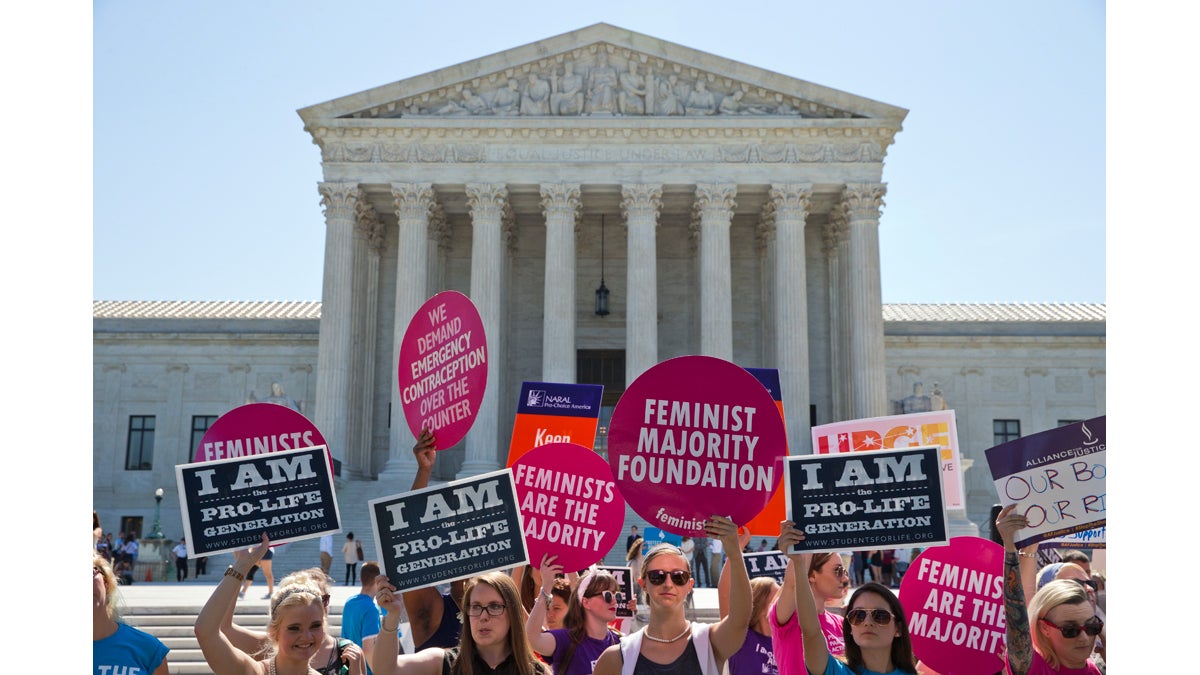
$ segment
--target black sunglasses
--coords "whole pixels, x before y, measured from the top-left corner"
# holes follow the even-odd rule
[[[669,576],[673,584],[677,586],[684,586],[691,578],[691,573],[684,570],[676,570],[669,572],[662,570],[651,570],[646,572],[646,576],[651,584],[657,586],[663,584]]]
[[[1072,581],[1074,581],[1080,585],[1083,586],[1091,587],[1093,591],[1099,591],[1098,582],[1092,579],[1088,579],[1086,580],[1074,578]]]
[[[1054,628],[1058,629],[1064,638],[1074,638],[1079,636],[1081,630],[1094,637],[1100,634],[1103,628],[1104,623],[1099,617],[1094,616],[1081,626],[1073,623],[1062,626],[1057,625],[1049,620],[1044,618],[1040,620]]]
[[[874,624],[882,626],[889,625],[893,619],[893,615],[890,611],[882,609],[867,610],[862,608],[850,610],[846,615],[846,617],[852,625],[860,625],[864,623],[869,616]]]

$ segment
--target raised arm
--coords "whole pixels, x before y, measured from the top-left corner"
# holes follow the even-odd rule
[[[717,585],[719,617],[723,619],[727,617],[729,610],[730,565],[728,558],[723,562]],[[747,527],[746,532],[740,532],[738,537],[739,549],[744,550],[746,546],[750,542],[752,535]]]
[[[730,575],[729,614],[711,628],[711,641],[717,661],[723,662],[727,660],[740,649],[745,640],[747,628],[749,624],[751,607],[751,593],[748,574],[739,544],[739,528],[731,519],[714,515],[706,522],[705,529],[707,535],[721,540],[726,552]]]
[[[257,631],[238,625],[233,620],[236,608],[236,597],[234,602],[230,603],[221,623],[221,631],[229,640],[234,647],[252,656],[259,654],[269,643],[269,635],[264,631]]]
[[[428,428],[423,428],[413,448],[413,452],[419,469],[414,477],[411,489],[415,490],[427,487],[432,474],[432,470],[435,462],[437,449],[436,440],[432,432]]]
[[[381,626],[370,661],[370,669],[377,675],[440,675],[445,651],[440,648],[429,648],[411,655],[399,654],[399,641],[398,632],[403,605],[400,595],[385,577],[379,577],[377,582],[376,603],[388,612],[382,619]]]
[[[1016,504],[1004,507],[997,516],[996,524],[1004,549],[1004,578],[1003,583],[1006,626],[1005,633],[1009,675],[1026,675],[1031,667],[1033,656],[1032,638],[1027,610],[1025,594],[1022,584],[1019,566],[1019,557],[1014,543],[1016,531],[1028,525],[1025,515],[1015,513]]]
[[[536,599],[526,621],[526,633],[530,645],[535,651],[544,656],[552,656],[556,647],[556,641],[553,635],[544,629],[544,625],[547,609],[546,605],[550,600],[556,574],[563,569],[561,565],[556,564],[557,555],[543,555],[540,567],[541,581],[541,592],[540,597]]]
[[[795,587],[797,580],[795,564],[790,559],[785,570],[783,583],[777,596],[774,611],[774,622],[780,625],[786,624],[796,612],[796,604]],[[781,550],[786,548],[780,544]]]
[[[250,568],[260,560],[268,549],[269,539],[264,531],[260,542],[247,553],[241,552],[235,553],[235,561],[232,567],[233,572],[222,577],[218,585],[202,609],[195,622],[194,632],[205,659],[214,672],[229,673],[237,675],[259,673],[257,662],[245,652],[237,648],[221,631],[224,618],[234,604],[242,581]]]
[[[809,673],[824,673],[830,657],[829,649],[818,619],[818,609],[807,579],[812,556],[808,553],[792,553],[791,548],[804,539],[804,533],[791,521],[782,521],[778,545],[781,551],[788,555],[794,572],[793,594],[796,613],[803,639],[805,665]]]

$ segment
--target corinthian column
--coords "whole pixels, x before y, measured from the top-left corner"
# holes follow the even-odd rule
[[[581,214],[580,186],[576,184],[542,184],[540,188],[541,202],[546,226],[545,256],[542,379],[548,382],[574,383],[576,378],[575,331],[575,226]]]
[[[347,406],[349,399],[349,368],[351,361],[352,305],[355,205],[364,196],[357,183],[320,183],[319,187],[327,225],[322,290],[322,315],[319,328],[318,367],[314,423],[324,436],[332,456],[342,464],[346,461],[347,435]]]
[[[472,246],[470,296],[480,314],[488,347],[487,384],[478,415],[467,438],[466,457],[457,477],[464,478],[501,468],[498,430],[500,364],[503,359],[504,343],[500,330],[502,272],[502,221],[508,197],[507,189],[503,183],[466,184],[468,204],[472,220]]]
[[[354,241],[353,319],[352,345],[374,345],[375,341],[379,288],[378,270],[381,251],[385,244],[384,227],[373,207],[365,199],[356,202],[356,223]],[[346,463],[343,467],[343,476],[353,479],[370,478],[374,476],[373,458],[373,398],[375,375],[375,349],[351,349],[350,393],[347,408],[347,440]]]
[[[394,183],[391,187],[398,226],[393,332],[392,367],[389,371],[390,379],[392,420],[389,433],[388,460],[378,479],[393,481],[407,489],[416,473],[416,464],[410,448],[415,442],[404,415],[396,365],[404,335],[412,318],[427,298],[427,241],[430,215],[435,205],[435,193],[430,183]]]
[[[854,419],[887,415],[887,409],[878,230],[880,211],[886,191],[886,184],[851,183],[846,185],[843,195],[843,203],[848,224],[848,278],[846,303],[850,329],[850,366],[852,377],[852,394]]]
[[[832,409],[830,421],[841,421],[853,418],[853,402],[851,398],[851,372],[849,366],[849,331],[847,325],[844,299],[848,282],[848,254],[847,227],[844,209],[839,203],[833,209],[823,233],[823,251],[827,257],[828,275],[829,351]]]
[[[768,195],[774,206],[776,265],[774,281],[776,359],[785,409],[793,412],[787,416],[786,423],[790,452],[797,454],[810,454],[812,450],[809,417],[809,376],[805,228],[812,188],[811,184],[772,184]]]
[[[732,361],[732,318],[730,244],[730,226],[735,204],[736,184],[698,184],[696,190],[695,215],[699,221],[700,249],[700,274],[701,354]]]
[[[625,382],[627,387],[641,374],[658,362],[656,236],[661,202],[662,186],[655,184],[631,184],[622,186],[622,201],[621,206],[627,229],[627,262],[626,363]]]

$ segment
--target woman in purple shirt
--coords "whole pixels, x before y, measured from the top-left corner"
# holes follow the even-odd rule
[[[618,643],[621,634],[609,628],[608,624],[616,619],[618,582],[612,575],[605,571],[589,571],[584,576],[570,598],[561,628],[544,631],[540,630],[551,594],[548,584],[551,588],[557,572],[561,571],[561,566],[554,564],[557,556],[545,556],[540,569],[543,584],[542,595],[527,618],[526,627],[532,649],[541,655],[549,657],[555,673],[559,675],[591,675],[596,661],[607,648]]]

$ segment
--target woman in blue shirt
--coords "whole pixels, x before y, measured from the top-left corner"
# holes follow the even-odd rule
[[[155,637],[121,622],[116,610],[117,596],[117,579],[112,568],[104,557],[93,553],[93,670],[97,674],[120,672],[142,672],[157,675],[167,675],[169,671],[166,656],[169,650],[162,642]]]

